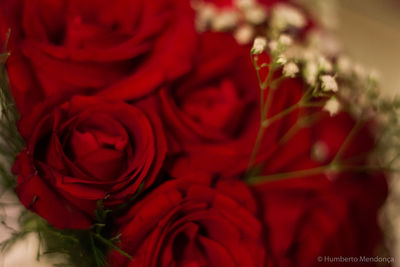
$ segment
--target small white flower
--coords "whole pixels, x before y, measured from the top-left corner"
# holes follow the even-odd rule
[[[254,1],[256,0],[235,0],[234,3],[234,5],[240,9],[244,10],[250,8],[254,6],[256,2]]]
[[[272,52],[276,51],[278,48],[278,42],[274,40],[269,42],[268,46],[271,51]]]
[[[342,49],[342,48],[341,44],[334,35],[328,32],[320,30],[313,30],[308,34],[307,39],[307,41],[310,46],[310,47],[320,50],[324,55],[333,57],[339,55]]]
[[[311,154],[312,158],[318,162],[322,162],[326,160],[329,154],[329,149],[326,143],[322,141],[317,141],[313,146],[311,152]]]
[[[279,55],[276,61],[276,63],[281,64],[279,65],[283,65],[287,63],[287,58],[283,55]]]
[[[286,4],[279,4],[274,7],[274,8],[272,12],[272,17],[271,21],[272,27],[273,27],[279,30],[283,30],[290,26],[298,28],[303,28],[306,24],[306,20],[304,16],[301,12],[301,11],[294,7]]]
[[[245,9],[244,13],[244,17],[246,21],[252,24],[257,25],[261,24],[261,23],[265,22],[265,21],[267,17],[267,13],[265,9],[261,6],[254,6],[246,9]]]
[[[350,75],[352,70],[352,64],[350,59],[346,56],[340,56],[337,61],[337,68],[340,73],[346,75]]]
[[[249,25],[242,25],[235,31],[234,36],[236,40],[239,44],[249,44],[253,38],[254,34],[254,29]]]
[[[260,54],[266,49],[267,45],[267,41],[265,37],[256,37],[253,44],[252,50],[253,54]]]
[[[323,91],[330,91],[337,92],[338,90],[338,86],[336,81],[334,77],[330,75],[322,75],[320,78],[322,83],[322,87]]]
[[[278,40],[279,44],[286,46],[290,46],[293,42],[292,38],[288,35],[287,34],[284,34],[280,35],[280,36]]]
[[[237,25],[239,18],[238,12],[236,10],[230,9],[226,9],[216,14],[216,16],[212,19],[211,24],[211,26],[212,30],[217,31],[225,31],[229,30],[233,28]]]
[[[198,3],[194,2],[195,6],[193,7],[196,9],[197,13],[196,20],[195,19],[196,29],[201,32],[205,31],[213,19],[213,18],[217,16],[217,11],[216,7],[212,4],[208,3]]]
[[[318,73],[318,68],[317,64],[313,61],[308,61],[305,66],[303,75],[306,81],[309,85],[315,85],[316,80]]]
[[[283,68],[283,73],[285,77],[289,77],[293,78],[299,72],[299,68],[294,62],[290,62],[286,64],[285,64]]]
[[[336,98],[334,97],[332,97],[326,102],[323,108],[325,111],[329,112],[330,116],[334,116],[335,115],[339,112],[340,108],[340,104]]]
[[[329,60],[325,57],[321,55],[318,58],[318,66],[321,71],[327,72],[331,72],[333,69],[332,63],[328,61]]]

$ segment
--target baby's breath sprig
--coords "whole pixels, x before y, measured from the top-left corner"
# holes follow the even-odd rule
[[[382,99],[377,91],[378,85],[376,77],[373,72],[369,73],[359,64],[353,62],[347,57],[341,56],[340,45],[329,31],[314,30],[308,31],[305,37],[300,41],[295,37],[307,24],[306,17],[303,12],[294,5],[283,3],[277,4],[267,8],[262,8],[257,21],[252,21],[244,13],[260,4],[255,0],[237,0],[229,9],[231,15],[227,17],[227,8],[220,7],[198,0],[193,5],[198,14],[197,18],[198,24],[203,26],[200,31],[210,30],[215,31],[232,31],[239,44],[246,44],[254,39],[253,47],[251,51],[251,58],[259,80],[260,91],[260,128],[248,166],[247,178],[254,167],[254,162],[266,128],[275,121],[302,107],[319,107],[333,116],[343,110],[351,114],[357,120],[352,133],[359,130],[357,125],[369,124],[372,119],[375,123],[374,129],[381,135],[377,139],[377,146],[372,155],[383,153],[390,156],[383,157],[388,158],[387,162],[382,162],[382,156],[378,160],[372,159],[373,165],[361,167],[365,170],[395,171],[394,163],[400,160],[400,140],[394,140],[396,136],[400,136],[400,129],[397,118],[399,101],[390,101]],[[271,117],[266,118],[276,88],[284,79],[301,77],[308,88],[300,101]],[[318,119],[314,114],[299,118],[288,132],[284,134],[279,143],[283,144],[293,136],[295,132],[304,127],[317,123]],[[351,168],[342,162],[338,163],[341,157],[340,152],[334,163],[324,167],[325,170],[347,170],[360,171],[360,167]],[[259,62],[259,55],[265,51],[269,52],[270,62]],[[213,26],[214,20],[221,21],[228,26],[220,28]],[[268,69],[268,76],[262,81],[260,72],[263,69]],[[340,151],[344,151],[354,134],[350,134],[350,138],[343,145]],[[275,75],[279,69],[280,77]]]
[[[396,171],[395,164],[400,158],[400,137],[395,140],[400,134],[398,118],[400,102],[397,98],[392,101],[383,98],[378,91],[377,75],[373,72],[368,73],[360,64],[354,63],[347,57],[340,55],[338,45],[329,34],[318,32],[310,32],[302,42],[296,41],[289,35],[286,27],[296,26],[301,27],[300,19],[295,23],[277,23],[284,20],[285,16],[283,14],[281,19],[273,18],[279,22],[269,24],[269,29],[266,35],[256,38],[252,51],[252,59],[258,78],[260,75],[259,71],[265,66],[269,71],[268,77],[262,82],[259,78],[262,100],[260,104],[261,116],[260,130],[249,163],[248,182],[251,183],[286,177],[296,177],[316,172],[363,171],[381,171],[390,173]],[[297,173],[277,174],[270,177],[256,177],[250,170],[254,167],[254,163],[266,126],[302,107],[319,107],[334,117],[342,109],[351,114],[356,122],[348,137],[331,163],[311,170],[304,170],[304,173]],[[352,162],[343,162],[342,155],[362,125],[371,125],[371,121],[375,124],[370,128],[381,135],[376,139],[376,147],[371,154],[369,162],[364,166],[352,166]],[[301,77],[308,86],[301,100],[270,118],[265,117],[275,88],[283,79]],[[307,116],[299,119],[289,131],[285,133],[279,143],[283,144],[293,136],[300,128],[309,126],[318,121],[314,116]],[[258,62],[258,57],[263,51],[267,51],[271,58],[268,64]],[[276,16],[282,12],[273,9],[269,11]],[[278,69],[282,71],[280,78],[274,75]],[[264,94],[265,88],[269,88],[266,98]],[[327,37],[330,42],[323,42]]]
[[[196,13],[196,18],[195,23],[198,31],[203,32],[208,30],[216,32],[231,32],[239,44],[249,44],[253,41],[254,37],[269,30],[268,36],[273,36],[277,37],[282,33],[286,31],[290,31],[302,29],[306,24],[306,18],[296,6],[284,3],[275,4],[273,8],[269,8],[255,0],[234,0],[232,6],[226,7],[219,7],[212,3],[201,0],[192,0],[191,4]],[[265,26],[270,25],[270,27]]]
[[[257,37],[254,41],[250,56],[258,78],[260,90],[260,126],[252,153],[248,164],[247,177],[254,175],[253,169],[255,164],[255,160],[261,145],[264,134],[267,128],[276,121],[299,109],[309,107],[323,107],[324,102],[315,101],[315,96],[320,96],[326,94],[327,89],[332,89],[334,78],[330,77],[332,80],[327,79],[330,83],[324,84],[320,87],[319,83],[314,83],[308,87],[299,101],[291,106],[271,116],[268,116],[270,107],[274,97],[275,92],[279,87],[278,85],[285,79],[295,77],[299,72],[299,67],[295,62],[298,60],[292,59],[289,63],[285,55],[286,50],[293,42],[292,38],[284,34],[279,36],[276,40],[273,40],[268,43],[266,37]],[[259,55],[267,50],[270,56],[270,62],[259,62]],[[268,73],[264,81],[261,77],[261,71],[264,67],[268,69]],[[277,77],[276,72],[282,69],[282,75]]]
[[[294,77],[300,74],[308,88],[299,102],[269,118],[262,117],[260,131],[249,164],[249,169],[254,165],[254,161],[266,127],[276,120],[280,119],[301,107],[320,107],[332,116],[336,114],[342,109],[351,114],[356,121],[353,127],[334,158],[329,164],[315,168],[298,172],[280,173],[267,176],[258,176],[251,172],[247,182],[251,184],[274,180],[306,176],[320,173],[345,172],[372,172],[379,171],[388,173],[397,172],[396,164],[400,159],[400,127],[398,118],[400,113],[400,98],[395,98],[391,100],[386,99],[379,94],[377,76],[374,72],[369,73],[358,64],[354,64],[346,57],[329,57],[320,50],[309,45],[292,42],[281,42],[288,37],[280,35],[276,40],[272,39],[262,46],[271,56],[271,62],[267,64],[269,71],[268,77],[275,77],[274,73],[282,66],[282,75],[274,80],[267,79],[260,82],[261,98],[264,99],[263,92],[267,87],[271,93],[275,87],[274,82]],[[362,126],[372,125],[371,130],[377,133],[375,149],[370,153],[369,162],[362,166],[354,165],[351,159],[343,160],[342,155]],[[279,143],[284,143],[299,129],[316,122],[314,118],[305,117],[298,120],[295,124],[282,138]],[[258,76],[261,68],[258,64],[258,57],[261,47],[252,50],[253,63]],[[268,94],[265,102],[261,101],[261,114],[264,114],[270,100]],[[263,39],[267,41],[268,37],[258,37]],[[255,41],[253,48],[258,45]]]

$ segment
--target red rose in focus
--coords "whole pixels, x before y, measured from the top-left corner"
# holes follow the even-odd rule
[[[133,256],[133,262],[115,251],[109,259],[112,266],[234,266],[250,267],[255,266],[264,266],[265,249],[263,245],[261,225],[255,217],[255,204],[246,185],[237,181],[220,181],[213,187],[203,184],[197,184],[181,180],[172,180],[160,186],[139,202],[119,221],[121,236],[121,248]]]
[[[51,95],[68,94],[93,94],[103,90],[108,97],[130,99],[143,96],[164,82],[182,75],[191,68],[191,58],[194,50],[196,35],[193,24],[193,15],[188,1],[174,0],[153,0],[149,1],[135,0],[101,1],[85,0],[40,0],[36,1],[24,0],[7,0],[2,2],[0,9],[0,26],[1,38],[5,38],[5,32],[10,28],[12,32],[9,49],[11,53],[8,64],[11,88],[19,109],[22,114],[30,111],[36,103]]]
[[[227,176],[243,172],[246,168],[255,142],[258,130],[260,126],[259,95],[260,90],[255,70],[251,63],[249,47],[238,45],[230,34],[218,33],[203,33],[201,38],[197,68],[194,72],[170,87],[160,92],[161,106],[161,114],[164,125],[169,146],[170,163],[167,167],[172,170],[173,176],[187,176],[193,169],[212,172],[222,172]],[[302,83],[294,79],[285,79],[276,90],[276,96],[273,101],[268,116],[272,116],[299,101],[303,90]],[[282,131],[287,130],[298,116],[298,111],[294,111],[286,117],[271,124],[265,132],[263,148],[267,150],[275,145]]]
[[[291,172],[303,171],[325,166],[331,162],[348,136],[355,123],[347,114],[343,113],[331,118],[327,113],[322,113],[317,121],[310,127],[301,129],[283,146],[275,151],[266,162],[263,173],[270,176],[269,182],[252,185],[253,190],[262,210],[263,221],[271,251],[270,261],[282,266],[324,266],[328,264],[323,257],[373,257],[380,240],[380,231],[377,221],[377,212],[387,195],[387,187],[385,177],[379,172],[357,170],[357,166],[368,166],[367,158],[370,151],[374,146],[374,141],[368,130],[367,123],[356,133],[343,151],[341,162],[347,166],[352,166],[354,170],[340,171],[334,172],[321,170],[307,175],[303,172],[296,176],[285,179],[281,177],[274,181],[273,175]],[[356,266],[369,266],[366,262],[350,263]]]
[[[157,120],[149,113],[145,113],[137,107],[120,102],[106,102],[100,99],[79,96],[52,110],[40,105],[30,116],[26,116],[20,123],[20,130],[27,143],[27,148],[18,156],[12,170],[18,175],[17,193],[22,203],[28,208],[36,212],[58,228],[86,228],[90,226],[96,205],[97,200],[106,198],[103,205],[110,207],[126,202],[134,195],[142,184],[145,188],[152,184],[156,177],[164,159],[166,148],[163,133]]]

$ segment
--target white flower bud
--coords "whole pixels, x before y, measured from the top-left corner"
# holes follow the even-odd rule
[[[244,16],[246,21],[252,24],[257,25],[258,25],[262,23],[266,20],[267,16],[267,13],[265,9],[261,6],[254,6],[247,8],[244,12]]]
[[[281,34],[278,40],[279,44],[286,46],[290,46],[293,42],[293,40],[290,36],[286,34],[282,34],[282,36]]]
[[[323,108],[325,111],[329,112],[330,116],[334,116],[335,115],[339,112],[340,108],[340,104],[336,98],[334,97],[332,97],[326,102]]]
[[[244,10],[247,9],[251,8],[252,7],[256,5],[255,0],[235,0],[234,3],[234,5],[240,9]]]
[[[213,18],[211,22],[211,26],[212,30],[217,31],[225,31],[229,30],[233,28],[237,25],[239,18],[237,11],[231,9],[227,9],[220,12]]]
[[[242,25],[235,31],[234,36],[236,40],[238,43],[243,45],[245,44],[249,44],[253,38],[254,34],[254,29],[249,25]]]
[[[333,70],[333,66],[332,66],[331,62],[330,62],[323,56],[319,56],[318,59],[318,66],[321,71],[327,72],[331,72]]]
[[[287,4],[277,4],[274,8],[272,12],[272,17],[271,21],[272,27],[274,27],[278,29],[279,30],[283,30],[290,26],[298,28],[303,28],[306,24],[306,20],[303,14],[296,8]]]
[[[317,64],[313,61],[310,61],[306,63],[303,74],[306,81],[309,85],[315,85],[316,80],[318,73],[318,68]]]
[[[337,92],[338,90],[338,86],[336,80],[333,76],[329,75],[322,75],[320,78],[322,83],[322,87],[323,91],[330,91]]]
[[[269,42],[268,46],[271,51],[272,52],[276,51],[278,48],[278,42],[274,40]]]
[[[318,162],[324,162],[327,158],[329,154],[329,149],[326,143],[322,141],[317,141],[313,146],[311,152],[311,154],[312,158]]]
[[[210,24],[214,17],[216,17],[217,13],[216,7],[212,4],[208,3],[197,3],[194,8],[196,9],[197,13],[195,24],[196,24],[196,29],[201,32],[207,30],[208,25]]]
[[[253,44],[252,51],[253,54],[260,54],[266,49],[267,45],[267,41],[265,37],[256,37]]]
[[[277,63],[281,65],[283,65],[287,63],[287,58],[283,55],[281,55],[277,57],[276,63]]]
[[[352,68],[352,64],[349,58],[345,56],[340,56],[337,61],[337,68],[339,72],[345,75],[350,75],[351,73]]]
[[[299,68],[294,62],[290,62],[286,64],[285,64],[283,68],[283,73],[285,77],[289,77],[293,78],[299,72]]]

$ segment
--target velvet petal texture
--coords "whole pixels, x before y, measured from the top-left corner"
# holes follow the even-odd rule
[[[214,187],[206,183],[190,182],[185,179],[181,179],[166,182],[138,203],[122,218],[116,223],[121,227],[117,230],[121,232],[121,248],[133,256],[133,262],[116,252],[110,255],[109,262],[116,266],[263,266],[264,258],[266,254],[261,237],[263,232],[261,226],[255,215],[255,204],[250,193],[244,184],[235,180],[219,181]]]
[[[129,100],[145,96],[164,83],[183,75],[192,68],[192,59],[195,53],[194,49],[197,37],[194,26],[193,14],[188,1],[174,0],[129,1],[125,0],[112,1],[68,0],[55,1],[51,0],[4,0],[0,8],[0,40],[4,41],[6,31],[10,28],[12,32],[9,48],[11,54],[8,66],[11,88],[19,109],[22,114],[32,111],[34,105],[47,97],[61,94],[70,96],[74,94],[103,94],[110,98]]]
[[[163,162],[166,151],[164,136],[156,116],[151,115],[151,111],[145,111],[150,99],[132,106],[122,102],[103,100],[98,98],[78,96],[51,111],[44,106],[39,106],[31,116],[24,117],[20,125],[20,129],[27,143],[27,147],[18,157],[13,169],[18,176],[17,192],[23,204],[45,218],[56,227],[63,228],[87,228],[92,220],[97,200],[106,198],[104,205],[111,208],[116,205],[124,203],[133,197],[142,184],[145,189],[154,182]],[[57,212],[52,212],[57,205],[64,206],[64,216],[60,217]],[[75,214],[79,214],[85,218],[84,222],[75,218]]]

